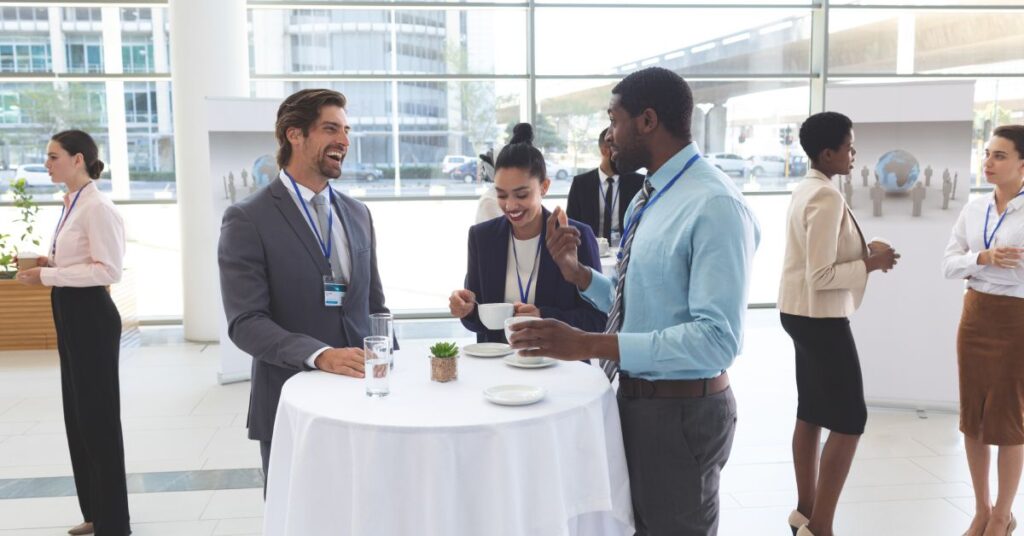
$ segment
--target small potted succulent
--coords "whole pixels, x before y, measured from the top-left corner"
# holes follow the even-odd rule
[[[457,345],[453,342],[439,342],[430,347],[431,359],[431,381],[444,382],[457,380],[458,376],[457,362],[459,350]]]

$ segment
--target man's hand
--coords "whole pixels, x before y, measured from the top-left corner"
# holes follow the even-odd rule
[[[978,264],[1010,269],[1018,267],[1020,264],[1024,248],[1008,247],[996,247],[998,248],[987,249],[981,252],[978,257]]]
[[[474,293],[466,289],[461,289],[453,291],[449,299],[449,304],[450,314],[455,317],[460,319],[464,318],[472,313],[476,306],[476,297]]]
[[[589,286],[591,274],[589,269],[580,265],[578,258],[578,248],[581,243],[579,230],[568,224],[568,219],[561,207],[557,207],[548,219],[547,224],[545,243],[549,252],[565,280],[575,285],[580,289],[585,289]]]
[[[514,316],[520,317],[521,316],[530,316],[540,318],[541,316],[539,309],[534,305],[530,304],[516,303],[514,306]]]
[[[42,286],[41,273],[42,267],[36,267],[17,272],[16,277],[17,282],[29,286]]]
[[[364,378],[364,367],[365,359],[363,350],[359,348],[330,348],[320,353],[315,360],[315,364],[317,369],[336,374],[359,378]]]
[[[534,357],[543,356],[570,361],[587,359],[593,357],[613,357],[617,359],[617,347],[611,352],[592,347],[597,338],[607,336],[596,334],[591,334],[554,319],[518,322],[509,327],[512,333],[509,340],[511,347],[520,351],[520,354],[526,357]]]

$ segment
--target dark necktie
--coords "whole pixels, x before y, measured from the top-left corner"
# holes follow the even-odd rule
[[[604,197],[604,215],[602,227],[601,236],[609,240],[611,239],[611,232],[612,224],[614,199],[613,198],[613,186],[614,182],[612,177],[606,178],[606,187]]]
[[[632,221],[621,252],[622,256],[617,265],[617,274],[618,278],[611,307],[608,314],[606,327],[603,333],[617,333],[622,329],[624,310],[624,294],[623,294],[631,248],[640,220]],[[639,213],[647,203],[653,191],[650,181],[645,181],[633,210],[633,214]],[[619,370],[618,362],[606,360],[601,360],[601,366],[611,382]]]

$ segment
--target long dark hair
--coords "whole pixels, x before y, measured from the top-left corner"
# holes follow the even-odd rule
[[[84,159],[86,171],[90,178],[94,180],[98,179],[105,167],[104,163],[98,158],[98,148],[93,138],[87,133],[80,130],[67,130],[58,133],[52,136],[51,140],[57,143],[72,156],[80,153]]]
[[[528,170],[530,176],[542,181],[547,178],[545,159],[540,151],[532,145],[534,137],[532,125],[525,123],[518,123],[513,129],[513,135],[508,144],[499,152],[494,165],[495,173],[502,168],[512,168]]]

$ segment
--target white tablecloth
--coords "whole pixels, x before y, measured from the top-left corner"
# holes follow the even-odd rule
[[[265,535],[362,535],[529,536],[633,533],[629,486],[616,401],[605,376],[598,367],[565,362],[543,369],[515,369],[498,358],[459,357],[459,380],[447,383],[430,382],[426,344],[403,340],[403,350],[396,353],[390,395],[381,399],[365,397],[364,381],[320,372],[299,373],[285,384],[277,414],[266,498]],[[523,384],[545,387],[548,396],[536,405],[516,407],[497,406],[483,399],[482,390],[499,384]]]

